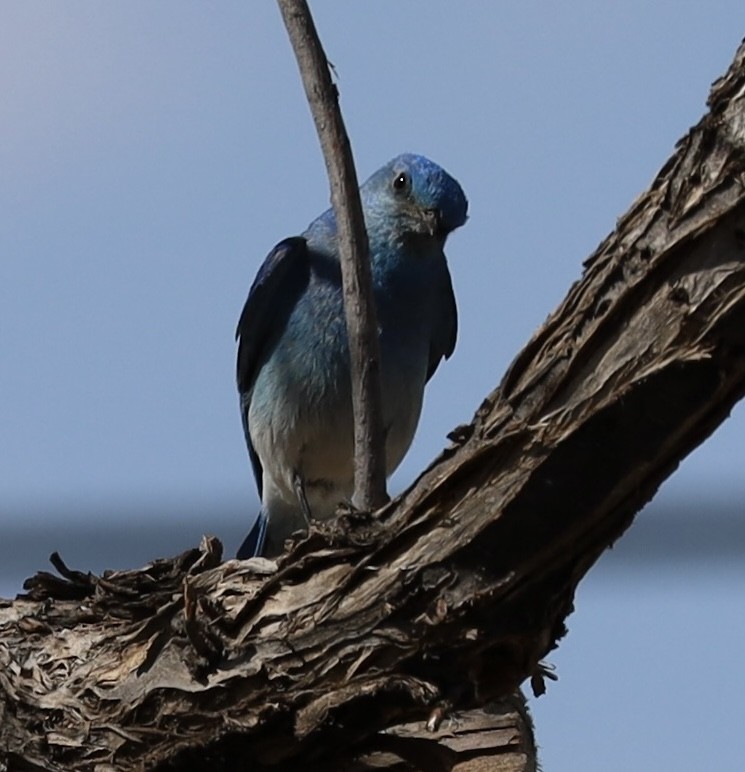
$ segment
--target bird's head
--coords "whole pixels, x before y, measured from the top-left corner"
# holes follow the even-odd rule
[[[467,200],[460,184],[439,166],[424,156],[407,153],[395,158],[372,175],[363,185],[360,190],[369,233],[381,227],[401,238],[420,237],[434,237],[443,242],[449,233],[464,224],[467,218]]]

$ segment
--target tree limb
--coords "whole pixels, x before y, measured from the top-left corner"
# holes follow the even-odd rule
[[[513,363],[502,383],[483,403],[471,424],[452,433],[453,443],[408,490],[373,519],[355,512],[317,529],[276,564],[262,559],[221,562],[218,544],[207,539],[200,550],[138,570],[95,577],[63,569],[63,580],[44,573],[27,582],[28,596],[0,608],[0,743],[18,769],[95,769],[187,768],[196,759],[208,770],[306,767],[358,769],[372,746],[385,753],[389,727],[431,718],[433,710],[471,710],[507,696],[528,676],[540,691],[543,674],[538,664],[563,635],[577,584],[607,546],[617,539],[678,463],[723,421],[745,390],[745,43],[726,76],[713,85],[707,115],[683,139],[651,185],[587,262],[584,275]],[[516,721],[528,770],[535,757],[524,722]]]
[[[376,509],[388,501],[386,490],[386,468],[380,380],[380,351],[377,319],[373,296],[367,237],[350,144],[338,104],[338,92],[331,79],[329,65],[305,0],[277,0],[293,47],[321,145],[331,186],[331,198],[337,223],[344,303],[351,364],[355,456],[354,463],[354,505],[362,509]]]

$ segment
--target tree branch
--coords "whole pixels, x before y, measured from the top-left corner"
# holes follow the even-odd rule
[[[678,144],[672,158],[586,264],[585,274],[513,363],[501,386],[485,400],[471,424],[453,433],[454,442],[402,497],[386,506],[376,519],[356,513],[316,530],[276,564],[262,559],[221,563],[218,544],[207,539],[200,549],[140,570],[95,577],[59,567],[63,580],[43,573],[27,583],[28,597],[0,607],[0,746],[17,769],[84,771],[106,764],[124,772],[148,767],[213,770],[274,768],[363,769],[370,752],[390,752],[390,727],[431,717],[433,710],[468,711],[510,694],[528,676],[539,691],[543,674],[538,664],[563,635],[577,584],[607,546],[617,539],[678,463],[723,421],[745,390],[745,43],[726,76],[713,85],[708,114]],[[517,747],[528,770],[535,759],[525,719],[511,724],[524,737]],[[398,750],[431,752],[435,738]]]
[[[377,509],[387,501],[385,447],[380,380],[380,351],[367,238],[350,144],[338,104],[338,92],[331,79],[329,65],[305,0],[277,0],[294,51],[323,152],[331,188],[331,199],[336,217],[346,320],[351,366],[355,448],[354,471],[354,505],[365,510]]]

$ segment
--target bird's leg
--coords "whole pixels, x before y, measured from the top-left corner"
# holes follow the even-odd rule
[[[310,529],[311,510],[307,499],[303,480],[296,471],[293,476],[293,486],[302,512],[306,521],[306,526]]]

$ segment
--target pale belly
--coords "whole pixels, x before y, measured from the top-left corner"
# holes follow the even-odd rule
[[[251,438],[263,466],[264,502],[270,510],[299,508],[295,481],[300,478],[313,518],[328,519],[334,515],[339,504],[350,501],[353,493],[353,424],[349,378],[340,376],[344,363],[326,363],[323,370],[315,363],[308,364],[301,376],[292,379],[282,372],[281,360],[268,362],[257,379],[249,414]],[[421,411],[426,365],[422,355],[402,361],[391,356],[382,386],[386,448],[386,469],[389,476],[397,468],[412,442]],[[295,364],[293,373],[300,369]],[[317,377],[321,371],[326,377]]]

